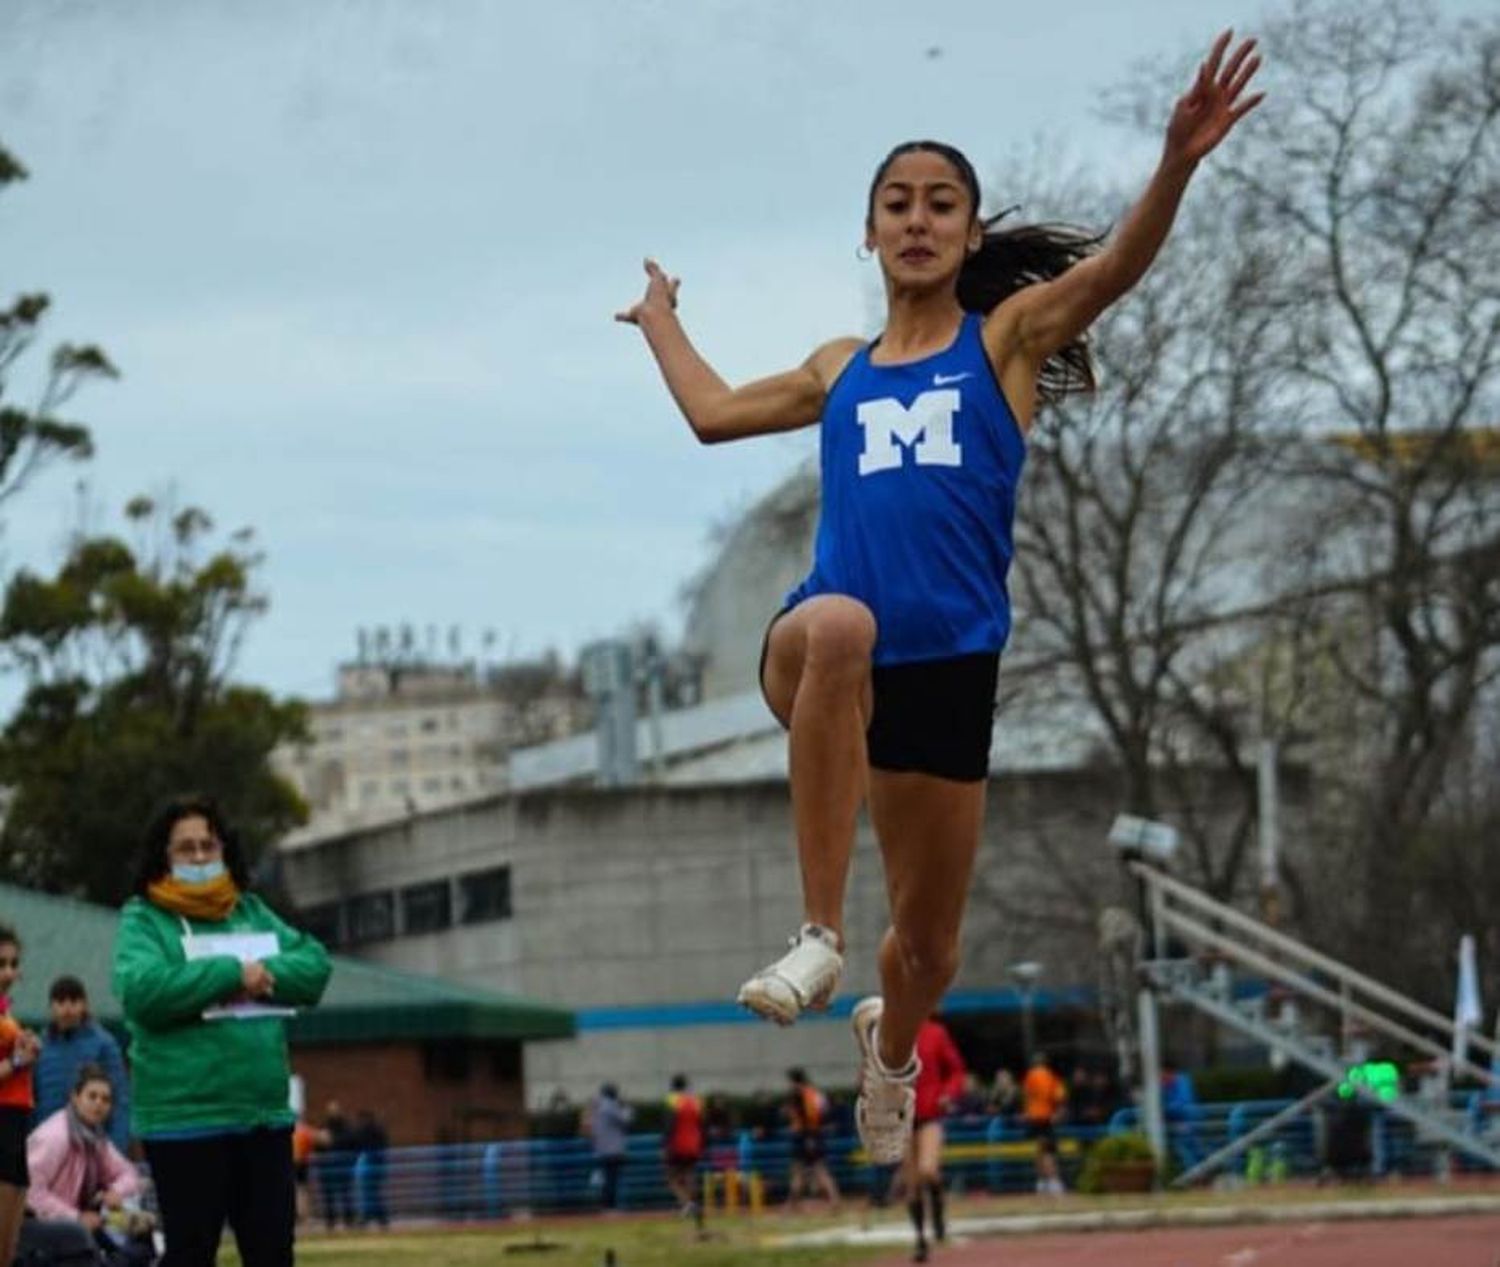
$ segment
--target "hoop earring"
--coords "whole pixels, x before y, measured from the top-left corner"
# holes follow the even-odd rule
[[[872,258],[873,254],[866,245],[862,244],[856,248],[855,255],[856,259],[862,262],[866,262]]]

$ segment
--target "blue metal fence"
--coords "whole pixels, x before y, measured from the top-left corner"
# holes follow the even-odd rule
[[[371,1172],[368,1159],[322,1154],[315,1159],[312,1177],[316,1215],[323,1217],[326,1181],[342,1169],[362,1206],[378,1184],[391,1219],[493,1220],[521,1213],[547,1214],[589,1211],[598,1208],[602,1178],[587,1140],[579,1138],[510,1140],[458,1145],[389,1149],[382,1171]],[[945,1173],[953,1190],[1008,1193],[1034,1189],[1034,1146],[1015,1121],[996,1117],[949,1122],[945,1150]],[[1201,1104],[1189,1117],[1167,1123],[1174,1163],[1185,1169],[1290,1105],[1288,1100]],[[1323,1145],[1321,1119],[1315,1114],[1295,1119],[1239,1160],[1230,1170],[1253,1181],[1313,1175],[1320,1170]],[[790,1142],[784,1137],[758,1138],[745,1131],[732,1139],[710,1142],[702,1171],[759,1175],[769,1201],[785,1194],[791,1165]],[[1432,1173],[1445,1162],[1441,1149],[1386,1112],[1373,1110],[1374,1173]],[[673,1202],[665,1181],[659,1134],[632,1135],[620,1179],[619,1205],[628,1211],[667,1208]],[[843,1192],[862,1195],[882,1191],[889,1177],[865,1162],[856,1138],[841,1136],[827,1139],[827,1161]],[[1091,1144],[1104,1135],[1138,1129],[1135,1109],[1118,1111],[1105,1127],[1061,1126],[1056,1134],[1064,1181],[1074,1183]],[[1478,1095],[1454,1095],[1449,1109],[1477,1132],[1498,1128]]]
[[[1289,1099],[1201,1104],[1187,1116],[1166,1122],[1173,1163],[1184,1171],[1220,1148],[1240,1138],[1294,1103]],[[1414,1125],[1377,1106],[1364,1109],[1371,1149],[1370,1173],[1377,1177],[1389,1174],[1430,1175],[1450,1165],[1455,1171],[1488,1169],[1457,1154],[1449,1156],[1446,1144],[1421,1137]],[[1297,1117],[1238,1157],[1228,1172],[1253,1180],[1316,1176],[1323,1169],[1327,1116],[1316,1111]],[[1500,1129],[1500,1119],[1480,1092],[1455,1092],[1447,1098],[1446,1111],[1476,1136]],[[1139,1129],[1136,1108],[1121,1109],[1110,1119],[1110,1133]]]

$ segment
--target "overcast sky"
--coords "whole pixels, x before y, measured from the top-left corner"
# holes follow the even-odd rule
[[[709,528],[751,504],[811,451],[809,435],[701,449],[676,414],[637,332],[610,319],[641,291],[640,257],[651,252],[683,279],[682,316],[701,349],[731,381],[791,367],[824,338],[871,330],[873,267],[854,258],[872,166],[897,141],[929,134],[959,144],[1002,197],[1006,168],[1041,140],[1073,163],[1143,182],[1153,147],[1097,117],[1097,95],[1142,59],[1189,57],[1226,24],[1252,31],[1260,6],[1216,0],[1070,0],[1069,4],[890,0],[400,0],[5,0],[0,22],[0,137],[32,174],[0,198],[4,292],[45,288],[55,299],[46,338],[102,343],[124,374],[79,396],[71,412],[94,427],[99,454],[87,467],[52,471],[12,509],[3,531],[6,566],[55,564],[75,516],[77,478],[111,511],[140,490],[205,506],[225,528],[252,525],[268,555],[263,577],[273,605],[248,642],[240,675],[280,691],[325,696],[361,625],[462,626],[467,651],[488,627],[514,655],[576,647],[646,618],[679,628],[679,589],[709,559]],[[1449,0],[1446,12],[1480,12],[1483,4]]]

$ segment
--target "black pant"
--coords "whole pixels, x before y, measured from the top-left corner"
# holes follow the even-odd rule
[[[296,1205],[290,1128],[270,1129],[184,1140],[145,1141],[145,1150],[152,1174],[166,1246],[160,1267],[213,1267],[225,1221],[233,1231],[244,1267],[292,1267]]]
[[[352,1228],[357,1223],[353,1190],[353,1172],[354,1162],[351,1154],[344,1152],[325,1155],[318,1160],[318,1167],[325,1219],[330,1231],[340,1222]]]
[[[605,1209],[617,1209],[619,1204],[619,1193],[620,1175],[625,1163],[625,1157],[622,1155],[600,1156],[598,1162],[602,1175],[601,1207]]]

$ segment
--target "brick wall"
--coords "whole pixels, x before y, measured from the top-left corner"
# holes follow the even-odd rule
[[[515,1136],[524,1130],[519,1051],[515,1044],[463,1042],[432,1044],[413,1041],[369,1044],[299,1045],[292,1049],[292,1069],[304,1079],[308,1117],[315,1122],[322,1120],[328,1100],[337,1099],[350,1119],[361,1109],[371,1109],[385,1125],[395,1146]]]

